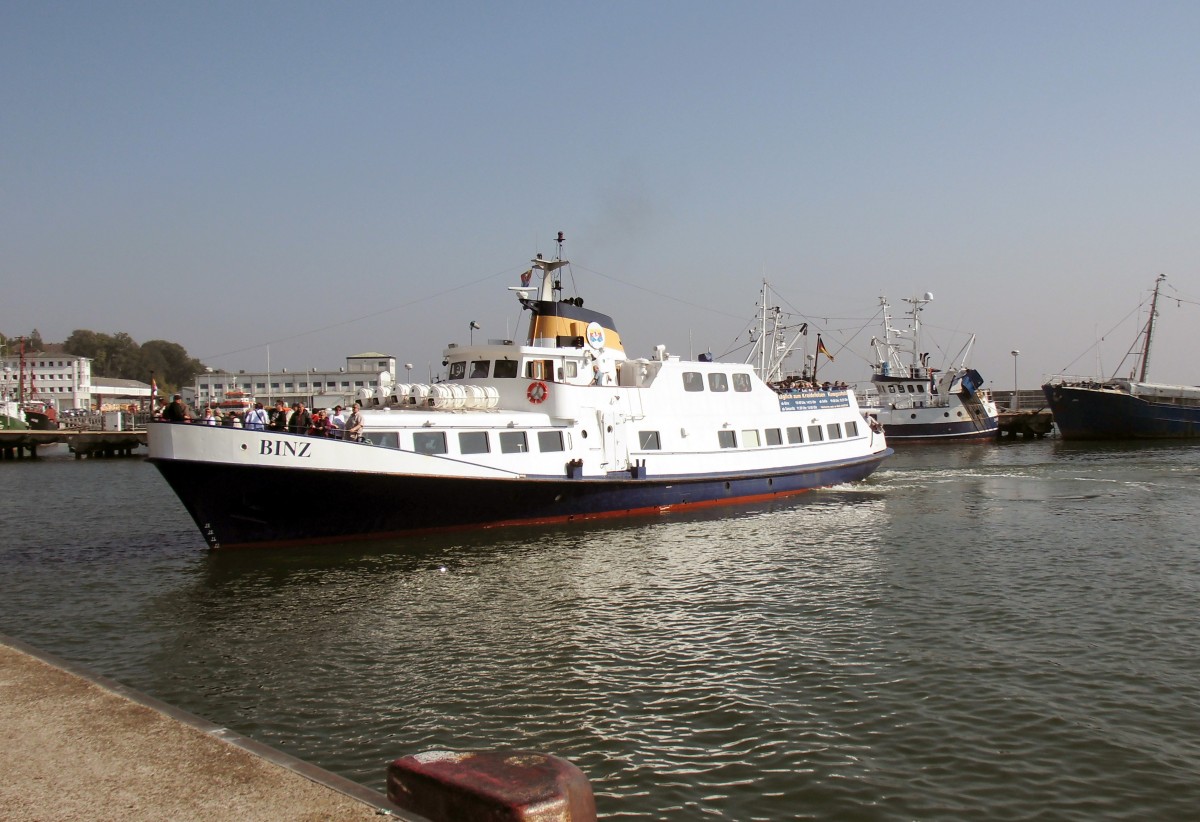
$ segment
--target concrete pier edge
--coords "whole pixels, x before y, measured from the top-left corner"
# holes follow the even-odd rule
[[[0,644],[80,679],[127,701],[159,713],[172,720],[241,750],[253,756],[332,790],[373,809],[377,814],[410,822],[429,822],[425,818],[404,810],[389,801],[384,794],[278,750],[97,673],[83,665],[59,657],[0,632]],[[391,759],[384,757],[381,761],[381,773]]]

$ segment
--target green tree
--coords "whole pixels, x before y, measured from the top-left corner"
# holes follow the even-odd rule
[[[185,349],[177,343],[161,340],[151,340],[141,345],[142,362],[141,366],[145,375],[142,379],[149,380],[149,372],[154,372],[161,385],[168,385],[173,390],[193,382],[196,375],[204,370],[204,366],[200,361],[190,357]]]
[[[179,344],[163,340],[153,340],[139,346],[125,331],[111,335],[78,328],[65,341],[64,346],[70,354],[92,358],[92,371],[95,376],[137,380],[148,382],[153,374],[161,391],[167,393],[192,382],[197,374],[205,369],[202,363],[188,356],[186,350]]]

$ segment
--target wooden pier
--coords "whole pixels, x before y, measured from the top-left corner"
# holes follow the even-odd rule
[[[137,449],[147,444],[146,430],[115,431],[58,429],[54,430],[14,430],[0,431],[0,461],[40,458],[39,449],[64,442],[76,459],[88,458],[108,458],[138,456]]]

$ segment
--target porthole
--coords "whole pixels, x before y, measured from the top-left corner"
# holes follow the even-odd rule
[[[247,444],[244,443],[240,446],[243,451],[247,450],[248,448]]]

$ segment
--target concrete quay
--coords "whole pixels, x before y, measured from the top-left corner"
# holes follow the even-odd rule
[[[147,444],[147,435],[144,430],[116,431],[86,431],[65,428],[53,430],[34,430],[0,431],[0,460],[39,458],[38,448],[65,442],[75,458],[116,457],[138,456],[137,449]]]
[[[340,821],[391,819],[426,822],[425,818],[399,809],[379,793],[180,710],[6,636],[0,635],[0,774],[0,819],[53,822],[73,820],[139,822],[167,820],[218,822]]]
[[[1053,432],[1053,417],[1049,410],[1039,409],[1037,410],[1001,411],[998,418],[998,433],[999,437],[1043,438]]]

